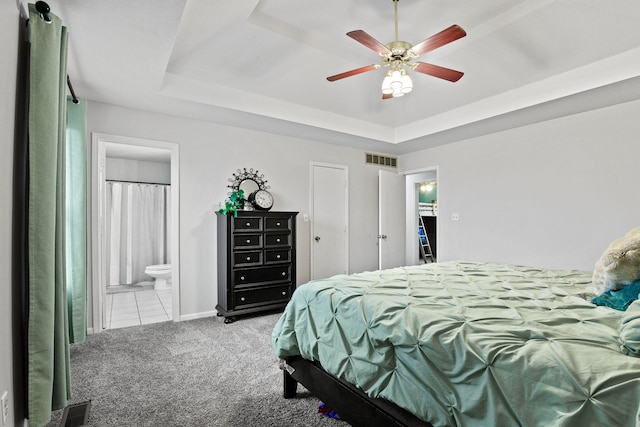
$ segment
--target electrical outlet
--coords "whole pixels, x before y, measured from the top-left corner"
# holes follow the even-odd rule
[[[457,213],[453,213],[452,216],[452,221],[458,221],[459,219],[459,214]]]
[[[9,392],[5,391],[0,399],[0,410],[2,413],[2,425],[6,425],[7,419],[9,415],[9,402],[8,393]]]

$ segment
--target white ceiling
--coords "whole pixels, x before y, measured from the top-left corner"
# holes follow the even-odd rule
[[[114,143],[106,143],[105,156],[108,158],[115,158],[133,160],[149,161],[163,163],[170,163],[171,157],[171,151],[167,149],[163,149],[138,145]]]
[[[454,23],[464,28],[468,36],[422,56],[420,60],[466,72],[457,84],[413,72],[414,91],[403,98],[382,100],[380,87],[386,68],[330,83],[325,77],[380,61],[378,55],[345,35],[349,30],[362,29],[384,44],[394,40],[393,2],[389,0],[328,0],[320,1],[260,0],[111,0],[49,0],[49,5],[69,29],[68,71],[77,94],[86,99],[329,142],[400,153],[580,111],[640,98],[640,0],[485,0],[481,1],[403,0],[399,3],[399,38],[414,45]]]

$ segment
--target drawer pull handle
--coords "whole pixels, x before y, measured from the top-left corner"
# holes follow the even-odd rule
[[[246,261],[250,261],[251,259],[251,258],[249,255],[246,259],[248,260]]]
[[[244,281],[246,279],[244,278],[246,277],[242,276],[241,275],[240,280]]]
[[[282,293],[283,296],[286,296],[286,292],[284,290]]]
[[[251,243],[251,241],[252,240],[248,239],[247,238],[246,243]]]
[[[279,226],[282,224],[279,222],[277,222],[276,225]]]
[[[246,224],[247,227],[250,227],[251,225],[250,221],[249,223],[248,221]]]
[[[245,301],[245,297],[241,297],[240,299],[243,303]]]
[[[286,272],[282,272],[282,276],[286,276]]]
[[[277,255],[276,258],[279,259],[281,258],[281,255]]]
[[[282,239],[278,238],[277,237],[276,242],[280,242],[281,240]]]

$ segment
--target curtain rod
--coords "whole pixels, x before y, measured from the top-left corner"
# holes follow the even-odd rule
[[[51,22],[51,18],[49,14],[51,10],[49,6],[46,2],[42,1],[38,1],[34,4],[36,9],[40,14],[41,18],[47,23]],[[70,91],[72,98],[72,102],[77,105],[79,102],[72,85],[68,73],[67,75],[67,85]]]
[[[74,90],[70,80],[69,75],[67,75],[67,85],[70,91],[72,98],[73,105],[74,104],[78,104],[79,102],[78,98],[77,98]]]
[[[133,184],[141,184],[158,185],[162,185],[169,186],[172,184],[162,183],[149,182],[131,181],[125,180],[109,179],[104,180],[107,182],[132,183]]]

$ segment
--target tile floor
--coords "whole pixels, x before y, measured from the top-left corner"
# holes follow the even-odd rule
[[[144,290],[106,294],[106,329],[112,329],[154,323],[168,321],[171,319],[172,298],[172,289],[158,290],[151,289],[149,290]]]

